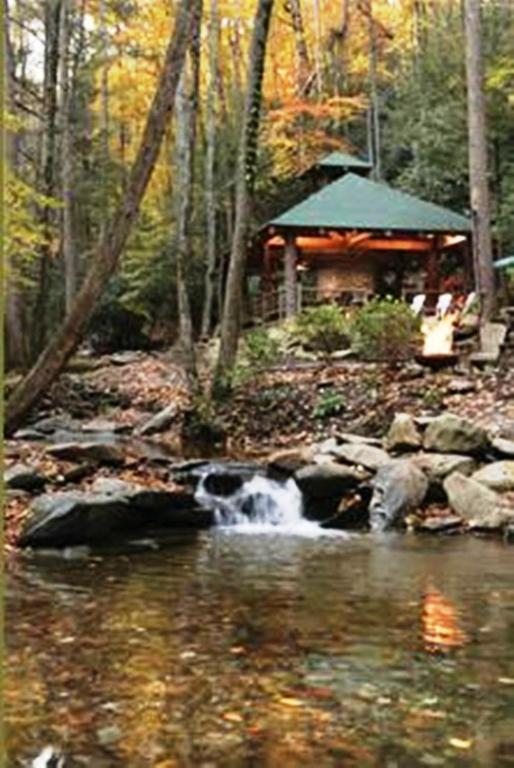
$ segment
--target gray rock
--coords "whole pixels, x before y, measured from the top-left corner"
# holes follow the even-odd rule
[[[62,443],[50,446],[46,449],[47,453],[56,458],[68,461],[95,461],[102,464],[115,465],[120,465],[124,463],[125,453],[123,447],[119,445],[97,441],[79,443],[77,442]]]
[[[137,350],[126,350],[128,351],[117,352],[112,354],[109,359],[111,363],[118,366],[122,366],[138,362],[144,358],[144,352]]]
[[[452,379],[448,384],[447,389],[448,394],[464,394],[472,392],[476,390],[476,384],[474,381],[462,378]]]
[[[506,492],[514,490],[514,460],[505,460],[488,464],[473,474],[472,479],[498,492]]]
[[[66,492],[46,494],[38,498],[31,507],[20,540],[21,546],[44,547],[65,547],[99,542],[103,544],[118,539],[124,539],[135,532],[158,528],[204,528],[212,523],[212,514],[198,510],[192,494],[184,490],[159,490],[108,479],[100,479],[94,484],[92,492]]]
[[[312,462],[313,458],[313,451],[309,448],[301,448],[297,449],[293,449],[278,451],[272,454],[268,459],[268,467],[273,470],[287,474],[293,474],[308,464]]]
[[[488,433],[481,427],[466,419],[450,414],[443,414],[432,421],[428,426],[425,433],[423,443],[425,450],[446,453],[454,453],[475,454],[485,451],[490,445],[490,439]]]
[[[440,517],[431,517],[427,518],[421,522],[417,529],[423,531],[431,533],[442,533],[451,531],[455,531],[462,527],[463,521],[461,517],[456,515],[447,515]]]
[[[373,531],[383,531],[403,522],[406,515],[419,507],[427,494],[429,484],[426,475],[411,461],[406,459],[392,460],[386,465],[380,468],[372,483],[374,491],[369,507],[370,521],[370,526]]]
[[[380,448],[374,446],[363,444],[352,444],[348,443],[337,447],[332,452],[339,462],[355,465],[360,465],[372,471],[375,471],[389,463],[391,459],[387,452]]]
[[[157,413],[137,430],[138,434],[143,435],[149,435],[164,431],[174,422],[179,412],[176,404],[171,404]]]
[[[312,498],[327,498],[340,496],[350,489],[354,488],[369,476],[356,467],[344,466],[333,461],[327,460],[322,463],[309,465],[295,472],[295,479],[301,491],[306,495]]]
[[[502,437],[496,437],[492,442],[492,447],[496,453],[503,457],[508,458],[514,459],[514,440],[506,439]]]
[[[51,416],[41,419],[30,425],[29,429],[47,435],[59,431],[73,431],[79,429],[79,424],[69,416],[65,415],[60,415],[56,416]]]
[[[408,414],[396,414],[394,419],[386,436],[384,442],[386,449],[390,450],[403,451],[418,448],[422,445],[422,439],[413,418]]]
[[[6,470],[4,476],[4,480],[6,488],[15,490],[32,491],[41,489],[45,485],[46,479],[38,470],[23,464],[16,464]]]
[[[363,436],[346,432],[337,434],[340,441],[344,443],[358,444],[362,444],[369,445],[377,447],[381,447],[382,443],[380,439],[371,437]]]
[[[466,521],[470,529],[496,530],[502,528],[508,523],[514,521],[514,508],[503,501],[497,493],[478,482],[459,473],[454,473],[445,480],[444,486],[451,508]]]
[[[116,422],[100,418],[96,418],[82,424],[81,427],[82,431],[88,433],[116,433],[126,431],[127,428],[123,425],[117,424]]]
[[[458,454],[445,454],[421,452],[412,457],[412,461],[425,473],[431,482],[440,483],[448,476],[454,472],[459,472],[464,475],[469,475],[475,470],[477,466],[475,461],[472,457]]]

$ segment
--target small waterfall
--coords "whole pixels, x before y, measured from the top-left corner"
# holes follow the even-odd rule
[[[257,473],[244,480],[228,476],[228,484],[218,482],[224,477],[218,474],[212,475],[207,472],[200,478],[195,495],[196,501],[202,506],[214,512],[216,525],[242,533],[285,533],[303,536],[339,535],[340,532],[325,530],[316,522],[306,520],[303,516],[303,501],[301,492],[293,479],[280,482]]]

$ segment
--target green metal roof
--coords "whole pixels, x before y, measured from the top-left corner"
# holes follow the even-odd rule
[[[357,168],[370,170],[372,166],[370,162],[346,153],[335,151],[320,160],[317,165],[321,167],[340,168]]]
[[[343,177],[327,185],[278,217],[268,222],[266,226],[298,228],[316,228],[321,227],[334,229],[399,231],[406,232],[455,232],[462,233],[471,231],[470,219],[453,211],[425,201],[380,183],[349,173]]]

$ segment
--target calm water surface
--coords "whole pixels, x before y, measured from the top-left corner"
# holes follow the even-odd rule
[[[386,768],[426,766],[514,766],[514,549],[499,542],[465,538],[440,539],[408,536],[313,538],[241,534],[216,530],[196,536],[185,535],[159,550],[101,554],[82,560],[39,555],[24,560],[8,582],[7,609],[9,661],[5,693],[8,729],[9,766],[25,766],[46,743],[63,746],[72,766],[144,768],[270,766],[382,766]]]

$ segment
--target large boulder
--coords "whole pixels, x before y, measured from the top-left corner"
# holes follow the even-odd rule
[[[273,472],[283,473],[290,476],[313,461],[313,451],[309,448],[298,448],[296,449],[286,449],[278,451],[269,456],[268,461],[268,468]]]
[[[485,466],[472,475],[472,479],[490,488],[499,492],[503,492],[514,491],[514,460],[507,460],[492,463]]]
[[[369,507],[370,528],[374,531],[382,531],[402,523],[407,514],[417,509],[422,503],[427,493],[429,484],[426,476],[412,461],[405,459],[393,460],[379,469],[372,483],[373,493]]]
[[[302,468],[295,473],[295,480],[301,491],[308,497],[318,499],[336,497],[340,498],[347,491],[354,488],[364,480],[368,478],[368,474],[353,466],[342,465],[328,459],[322,463],[312,464]]]
[[[445,480],[444,485],[450,507],[467,522],[469,529],[492,530],[500,529],[510,523],[514,522],[514,507],[503,499],[494,491],[475,480],[464,476],[459,473],[454,473]]]
[[[336,447],[331,452],[338,462],[353,465],[360,465],[371,471],[376,471],[389,463],[391,459],[387,452],[380,448],[371,445],[363,444],[354,444],[348,443]]]
[[[434,419],[428,426],[424,435],[423,446],[425,450],[446,453],[461,453],[474,455],[486,451],[490,445],[490,438],[486,430],[470,421],[452,414],[444,414]]]
[[[20,540],[21,546],[45,547],[56,547],[93,543],[106,543],[129,536],[136,532],[159,528],[197,528],[206,527],[212,523],[212,516],[209,512],[197,510],[193,495],[182,490],[160,490],[109,479],[98,479],[91,492],[66,492],[46,494],[36,499],[29,511]]]
[[[408,414],[396,414],[383,443],[387,450],[398,451],[403,451],[420,448],[422,442],[421,435],[417,428],[413,418]]]
[[[35,468],[20,463],[12,466],[7,469],[4,474],[4,480],[6,488],[15,490],[32,491],[40,490],[45,484],[46,480],[44,476]]]

